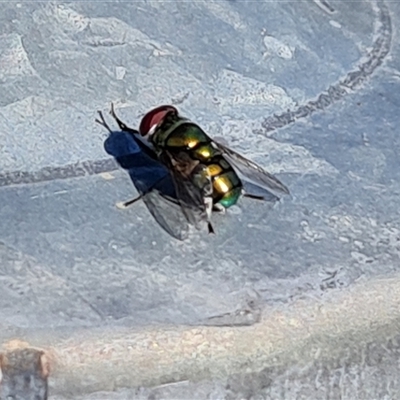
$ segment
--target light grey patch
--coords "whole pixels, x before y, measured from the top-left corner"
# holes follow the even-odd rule
[[[171,101],[171,102],[173,105],[177,105],[181,104],[188,98],[190,93],[188,92],[184,93],[180,93],[173,97]]]
[[[0,78],[2,81],[5,77],[14,78],[18,76],[28,76],[35,75],[36,72],[29,60],[28,54],[27,54],[22,42],[21,36],[15,33],[12,34],[1,36],[0,45]]]

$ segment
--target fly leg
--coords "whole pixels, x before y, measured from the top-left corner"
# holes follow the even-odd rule
[[[138,201],[139,200],[143,198],[148,192],[145,193],[140,195],[135,198],[132,199],[124,202],[118,202],[116,203],[116,207],[120,209],[125,209],[127,208]]]
[[[265,197],[251,194],[249,193],[243,193],[243,196],[246,197],[257,200],[265,200]]]
[[[215,212],[216,212],[223,215],[224,213],[225,215],[226,209],[226,208],[219,203],[217,203],[213,205],[212,211]]]
[[[194,167],[190,173],[193,182],[196,188],[200,191],[202,200],[202,217],[203,221],[207,223],[208,230],[209,234],[215,232],[211,223],[211,217],[213,209],[213,185],[212,178],[208,172],[207,168],[204,164],[199,164]]]
[[[167,176],[164,176],[159,179],[146,190],[138,196],[130,200],[116,203],[116,207],[120,209],[125,209],[143,198],[148,194],[154,190],[157,185],[167,178]]]
[[[122,132],[123,131],[124,131],[134,135],[138,135],[139,133],[138,131],[134,129],[129,127],[118,118],[115,112],[113,103],[111,103],[111,106],[110,115],[114,118],[118,125]]]
[[[211,234],[215,234],[215,232],[212,225],[210,221],[213,208],[213,200],[211,196],[210,197],[206,196],[205,198],[204,196],[204,202],[206,210],[207,215],[207,219],[208,233]]]
[[[212,178],[207,173],[207,183],[204,187],[203,189],[204,197],[204,202],[207,218],[208,233],[211,234],[215,234],[215,232],[211,223],[211,218],[212,212],[214,208],[213,204],[213,200],[212,196],[213,192]]]

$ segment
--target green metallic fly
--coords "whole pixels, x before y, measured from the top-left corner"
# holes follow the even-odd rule
[[[157,160],[165,166],[169,172],[175,188],[176,198],[167,199],[173,203],[178,204],[185,218],[180,218],[181,231],[187,232],[187,223],[200,230],[206,224],[210,233],[215,232],[211,223],[212,212],[221,212],[237,203],[242,195],[252,198],[263,200],[262,196],[253,195],[244,191],[243,180],[278,197],[289,193],[287,187],[276,178],[261,167],[228,147],[211,139],[199,126],[179,114],[177,109],[171,105],[162,105],[150,111],[143,117],[138,130],[127,127],[116,115],[112,105],[110,112],[121,130],[130,134],[138,141],[144,142]],[[152,187],[135,199],[120,204],[123,208],[141,199],[155,195]],[[101,120],[96,120],[110,131],[100,111],[99,113]],[[146,204],[154,216],[155,212],[151,208],[159,206],[154,203],[150,208],[147,202]],[[175,237],[182,239],[180,232]],[[166,224],[175,224],[173,220]]]

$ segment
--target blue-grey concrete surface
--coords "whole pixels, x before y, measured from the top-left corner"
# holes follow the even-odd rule
[[[326,291],[344,291],[360,280],[395,274],[399,270],[400,238],[400,141],[398,133],[400,97],[398,23],[400,4],[378,0],[358,2],[336,1],[269,2],[225,1],[181,2],[0,2],[0,310],[1,326],[0,339],[5,340],[18,333],[71,330],[79,328],[126,326],[136,328],[161,324],[249,325],[258,321],[265,304],[290,306],[292,300],[308,296],[322,302]],[[125,170],[121,170],[103,148],[108,132],[94,122],[97,110],[107,111],[112,100],[122,120],[136,128],[144,112],[158,104],[172,103],[214,136],[223,137],[231,147],[264,166],[288,186],[292,194],[277,203],[262,203],[244,199],[225,215],[215,217],[216,236],[194,231],[186,242],[179,242],[162,231],[141,201],[124,211],[115,208],[118,201],[129,199],[137,194]]]

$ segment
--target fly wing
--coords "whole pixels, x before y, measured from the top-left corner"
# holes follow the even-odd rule
[[[189,231],[188,222],[177,199],[175,188],[168,169],[159,161],[156,154],[148,147],[140,146],[136,137],[132,136],[125,139],[134,140],[139,146],[141,151],[137,153],[125,155],[124,157],[119,157],[118,161],[123,168],[127,170],[132,181],[149,211],[159,225],[169,234],[173,237],[179,240],[184,240],[188,237]]]
[[[195,183],[193,172],[199,169],[199,162],[190,158],[190,156],[184,151],[173,153],[164,150],[159,157],[161,162],[166,166],[170,173],[175,187],[176,195],[183,213],[187,219],[187,221],[198,229],[202,229],[202,227],[208,220],[207,212],[204,197],[204,193],[200,185]]]
[[[231,163],[233,168],[248,181],[270,192],[279,197],[284,194],[289,194],[288,188],[274,176],[263,169],[262,167],[246,158],[228,147],[214,141],[215,144],[222,152],[227,161]]]
[[[173,237],[179,240],[184,240],[188,237],[189,229],[187,219],[183,213],[180,205],[174,198],[163,196],[158,190],[154,189],[144,195],[143,200],[149,211],[160,226],[169,234]]]

